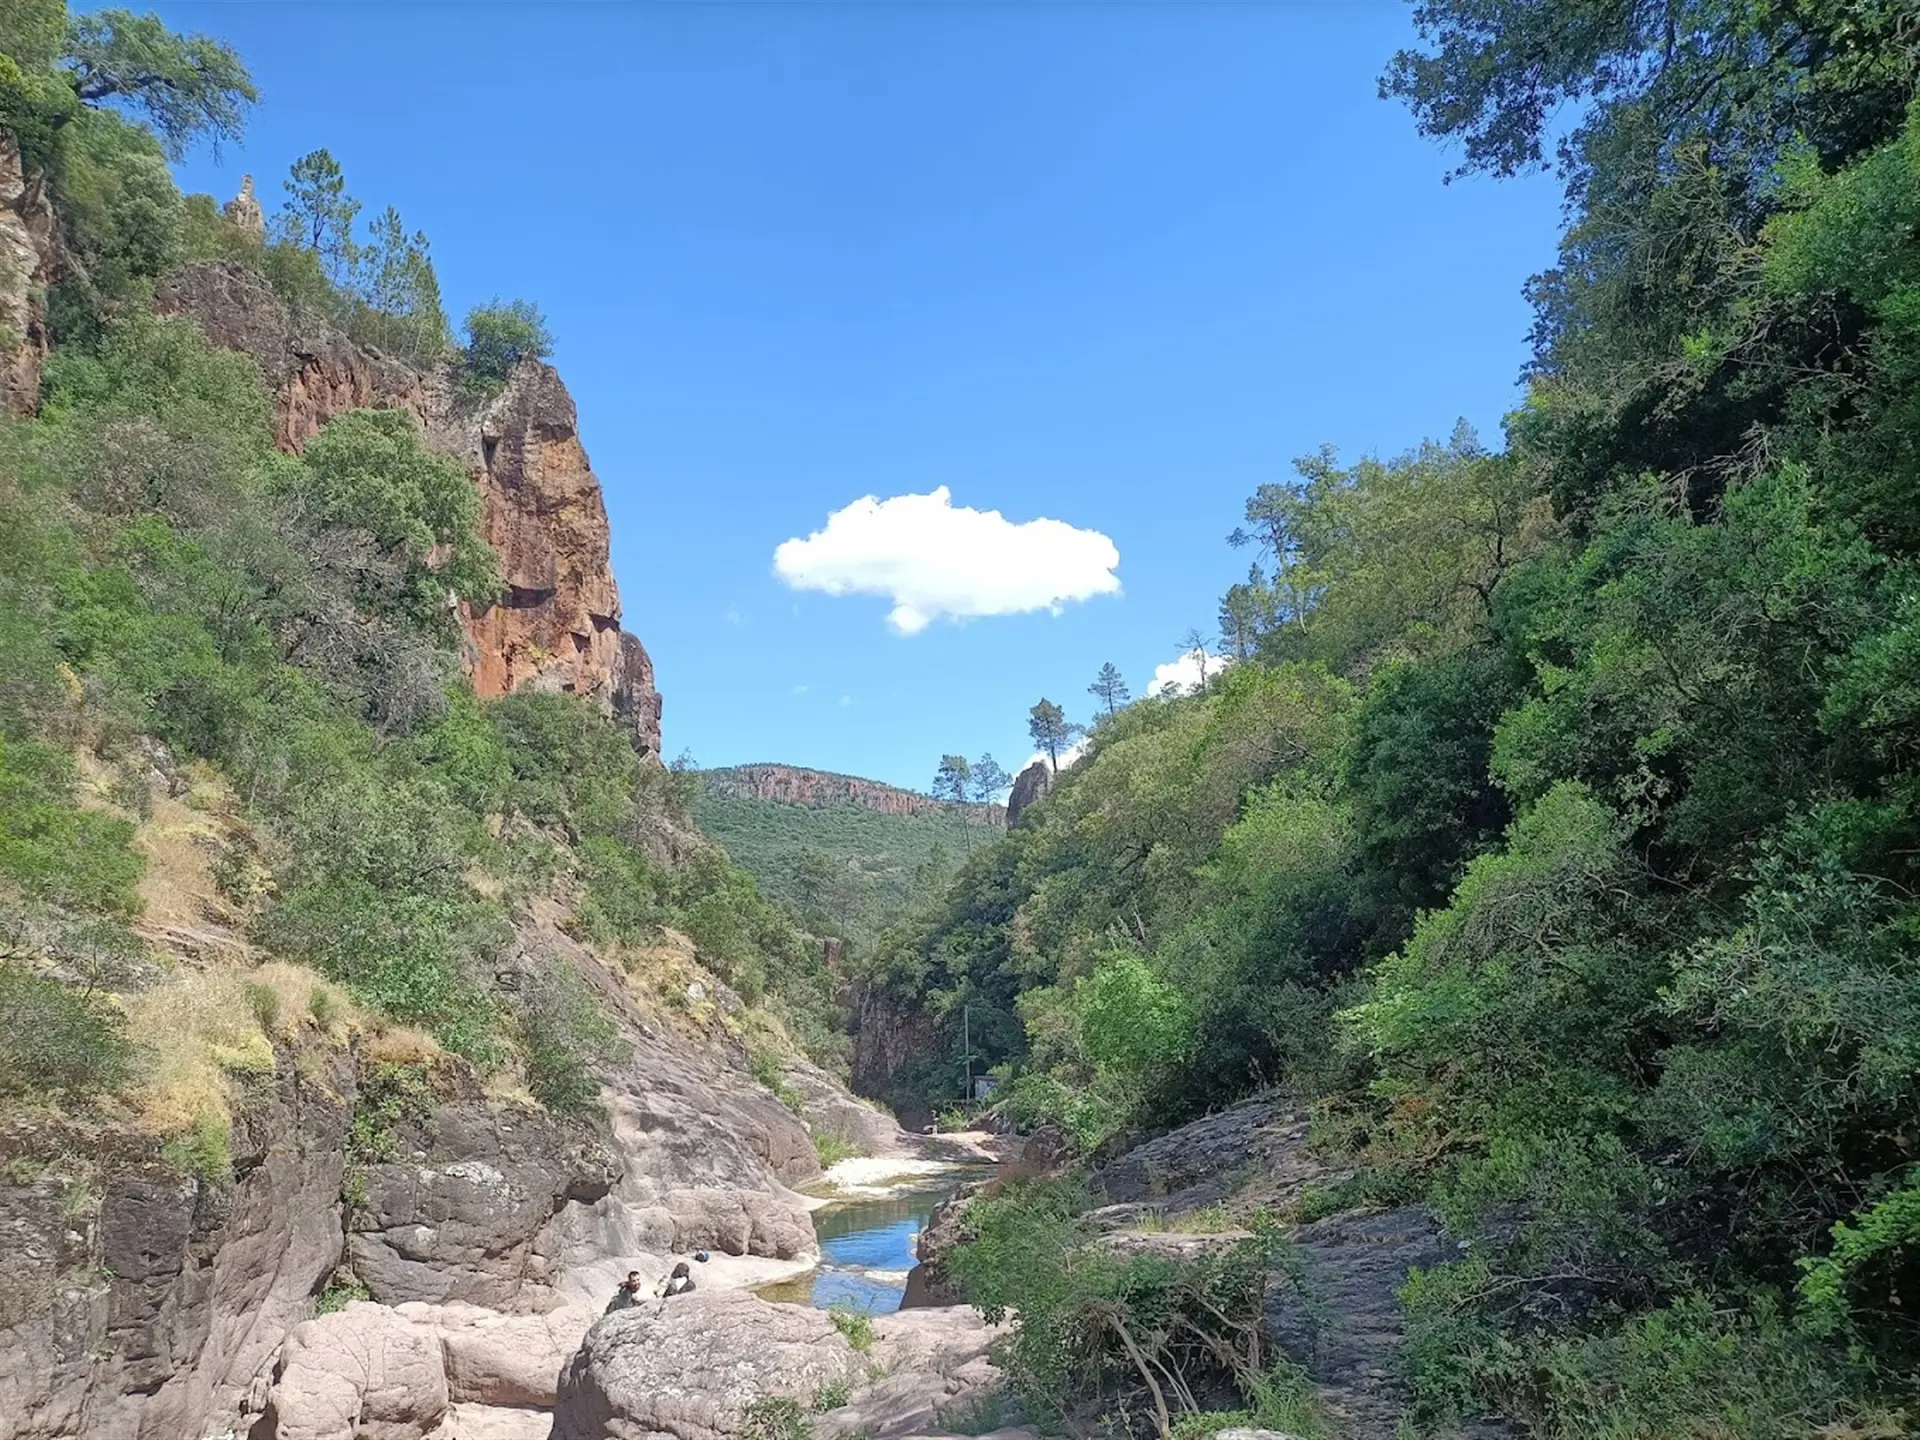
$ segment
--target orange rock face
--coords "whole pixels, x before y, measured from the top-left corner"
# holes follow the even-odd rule
[[[581,694],[597,701],[647,755],[659,755],[661,704],[650,659],[638,639],[620,629],[620,599],[610,564],[610,534],[601,488],[580,441],[575,406],[556,372],[542,363],[522,362],[501,394],[477,408],[459,402],[446,375],[423,375],[326,327],[298,324],[261,278],[242,265],[200,261],[172,273],[156,288],[156,310],[194,318],[217,345],[246,352],[256,360],[276,395],[276,442],[295,452],[336,415],[354,408],[405,408],[419,417],[429,446],[464,463],[483,496],[485,534],[499,553],[506,588],[500,603],[462,614],[467,636],[466,662],[476,693],[489,698],[525,688]]]
[[[56,261],[55,221],[40,178],[24,174],[19,148],[11,136],[0,131],[0,410],[16,415],[30,414],[37,402],[42,366],[47,347],[43,293],[54,274]]]

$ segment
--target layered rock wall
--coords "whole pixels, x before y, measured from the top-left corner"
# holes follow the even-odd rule
[[[517,366],[503,392],[481,405],[463,403],[446,373],[424,375],[321,324],[293,315],[258,274],[237,262],[203,261],[178,268],[156,286],[155,310],[194,319],[214,343],[252,356],[275,394],[275,443],[296,452],[336,415],[356,408],[400,408],[420,419],[428,445],[463,462],[481,493],[486,536],[500,553],[505,589],[497,604],[463,612],[469,669],[477,694],[494,697],[525,688],[581,694],[595,701],[626,730],[642,753],[659,755],[661,703],[650,658],[638,639],[620,629],[621,604],[610,562],[610,534],[601,487],[582,445],[573,401],[553,368],[529,359]]]
[[[890,815],[973,814],[985,809],[996,824],[1004,813],[1000,806],[962,806],[867,779],[779,764],[751,764],[708,771],[703,777],[708,794],[724,798],[747,799],[812,808],[844,806]]]
[[[42,366],[47,348],[44,306],[44,289],[54,277],[57,250],[55,218],[45,196],[43,178],[26,176],[18,146],[11,135],[0,130],[0,411],[15,416],[30,413],[37,401]]]

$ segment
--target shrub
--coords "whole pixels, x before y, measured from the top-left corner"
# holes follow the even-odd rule
[[[862,1148],[836,1133],[815,1128],[812,1138],[819,1162],[823,1168],[828,1168],[844,1160],[858,1157],[866,1153]]]
[[[852,1395],[851,1383],[844,1381],[823,1382],[817,1389],[813,1398],[812,1407],[816,1413],[825,1413],[844,1407],[850,1402]]]
[[[1248,1239],[1184,1260],[1151,1253],[1123,1256],[1103,1247],[1080,1215],[1089,1202],[1078,1186],[1064,1181],[1020,1181],[969,1208],[969,1237],[952,1257],[951,1268],[970,1301],[994,1324],[1013,1315],[1014,1330],[1000,1348],[999,1361],[1023,1400],[1056,1422],[1080,1402],[1099,1398],[1122,1413],[1147,1413],[1164,1440],[1176,1418],[1217,1411],[1219,1398],[1256,1406],[1277,1382],[1260,1361],[1264,1298],[1272,1274],[1287,1258],[1278,1228],[1262,1221]]]
[[[789,1398],[760,1397],[743,1408],[741,1434],[744,1440],[812,1440],[813,1428],[806,1412],[799,1403]]]
[[[877,1337],[873,1318],[868,1312],[841,1303],[832,1308],[829,1315],[835,1327],[856,1353],[866,1353],[871,1349]]]
[[[460,363],[459,387],[463,395],[474,401],[497,393],[503,387],[513,367],[524,358],[543,359],[552,352],[553,338],[538,307],[528,301],[518,299],[504,302],[497,298],[470,311],[463,325],[468,339]]]
[[[16,962],[0,962],[0,1075],[0,1099],[38,1098],[73,1104],[122,1086],[131,1079],[133,1050],[126,1036],[124,1018],[102,997],[33,975]]]

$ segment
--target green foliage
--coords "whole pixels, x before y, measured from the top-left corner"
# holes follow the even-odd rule
[[[877,1336],[872,1316],[865,1311],[842,1305],[830,1309],[830,1317],[836,1329],[855,1352],[864,1354],[871,1350]]]
[[[162,1158],[179,1171],[193,1175],[207,1186],[224,1187],[232,1181],[231,1121],[223,1114],[208,1113],[201,1115],[192,1128],[167,1140],[162,1147]]]
[[[498,298],[470,310],[463,325],[467,338],[460,365],[460,387],[470,399],[481,399],[496,393],[503,387],[513,367],[524,359],[544,359],[552,353],[553,338],[540,311],[533,303],[522,299],[503,301]]]
[[[131,846],[133,824],[78,805],[74,798],[75,772],[72,757],[63,750],[30,741],[8,742],[0,737],[0,879],[28,897],[78,909],[130,914],[139,907],[135,889],[145,866]]]
[[[299,498],[324,525],[367,531],[381,556],[404,575],[400,592],[389,601],[424,624],[443,611],[446,591],[482,604],[492,601],[499,587],[496,556],[479,535],[480,501],[472,483],[459,463],[425,449],[416,420],[405,410],[361,410],[337,416],[305,447],[300,471],[288,473]],[[384,597],[363,593],[365,603]]]
[[[9,1037],[0,1050],[0,1100],[34,1099],[67,1104],[82,1104],[125,1083],[132,1075],[132,1047],[125,1037],[123,1016],[105,997],[32,974],[15,960],[0,960],[0,1032]]]
[[[1252,1237],[1182,1260],[1151,1252],[1125,1255],[1101,1244],[1079,1215],[1087,1199],[1069,1183],[1024,1181],[1010,1183],[999,1197],[975,1200],[968,1210],[969,1239],[953,1255],[951,1267],[970,1301],[994,1324],[1013,1314],[1014,1332],[996,1348],[996,1357],[1023,1401],[1039,1415],[1057,1422],[1082,1402],[1099,1401],[1106,1415],[1149,1420],[1163,1437],[1172,1433],[1175,1415],[1182,1417],[1183,1433],[1208,1433],[1205,1417],[1223,1410],[1266,1414],[1281,1407],[1284,1377],[1263,1367],[1259,1334],[1270,1273],[1284,1260],[1284,1244],[1273,1226],[1261,1226]]]
[[[343,173],[331,153],[322,147],[295,160],[284,183],[287,197],[272,226],[275,237],[283,244],[314,257],[326,281],[338,288],[349,284],[359,257],[359,247],[354,238],[354,225],[362,205],[346,192]]]
[[[812,1402],[812,1408],[815,1413],[827,1413],[844,1407],[851,1401],[852,1389],[850,1382],[844,1381],[822,1382],[816,1390]]]
[[[315,1317],[336,1313],[345,1309],[349,1303],[371,1300],[371,1293],[366,1286],[350,1273],[337,1273],[315,1301]]]
[[[367,240],[357,248],[354,293],[360,305],[348,315],[346,328],[352,337],[389,353],[421,369],[439,364],[452,343],[425,232],[408,232],[397,210],[390,205],[370,222]]]
[[[950,878],[955,859],[975,844],[976,833],[990,833],[978,812],[931,811],[918,814],[884,814],[851,806],[808,807],[729,797],[703,790],[693,802],[693,817],[701,829],[723,847],[733,861],[751,874],[764,895],[788,907],[809,930],[845,936],[857,950],[871,947],[883,928]]]
[[[64,57],[76,96],[91,105],[110,101],[127,107],[150,123],[177,160],[196,139],[207,138],[217,149],[221,141],[239,142],[247,109],[259,99],[247,70],[227,43],[198,35],[179,36],[167,30],[157,16],[110,9],[74,18],[68,34]]]
[[[740,1433],[744,1440],[813,1440],[813,1427],[806,1410],[794,1399],[779,1397],[760,1397],[749,1402],[742,1411]]]

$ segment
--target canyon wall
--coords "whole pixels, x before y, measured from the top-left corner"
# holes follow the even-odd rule
[[[219,345],[246,353],[259,365],[276,400],[275,437],[281,448],[295,453],[336,415],[355,408],[401,408],[415,414],[431,447],[464,463],[482,495],[486,536],[499,553],[505,585],[497,603],[463,611],[467,667],[477,694],[489,698],[525,688],[581,694],[597,702],[648,756],[659,755],[661,703],[651,661],[640,641],[620,628],[621,604],[610,562],[610,534],[601,488],[580,439],[575,405],[556,371],[539,361],[521,361],[500,394],[478,405],[461,401],[446,371],[426,375],[351,340],[322,322],[294,316],[259,275],[240,263],[202,260],[176,269],[156,286],[155,310],[190,317]]]

